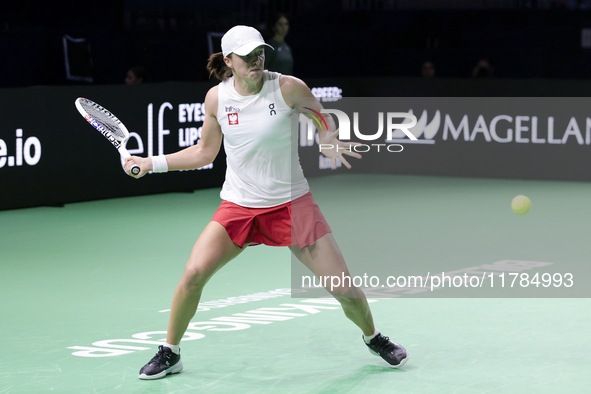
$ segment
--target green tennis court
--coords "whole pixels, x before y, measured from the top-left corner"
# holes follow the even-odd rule
[[[591,183],[378,175],[340,175],[310,179],[311,190],[328,220],[353,274],[365,269],[401,275],[415,275],[490,265],[504,261],[545,262],[544,272],[573,273],[574,287],[538,287],[445,289],[415,293],[411,291],[385,292],[389,298],[373,298],[371,305],[377,328],[407,348],[411,358],[401,370],[390,369],[383,360],[370,354],[362,342],[360,330],[346,319],[339,307],[326,299],[290,297],[292,263],[288,248],[251,247],[216,274],[203,292],[203,309],[196,314],[188,337],[181,344],[184,372],[155,381],[138,380],[138,370],[152,357],[165,334],[171,298],[194,242],[219,205],[219,189],[69,204],[62,208],[44,207],[0,212],[0,286],[1,308],[0,333],[5,342],[0,360],[0,393],[541,393],[588,393],[591,382],[590,300],[587,280],[591,279],[589,231],[591,220]],[[511,198],[521,193],[532,199],[533,209],[527,216],[516,216],[510,209]],[[267,308],[291,308],[289,313],[252,318]]]

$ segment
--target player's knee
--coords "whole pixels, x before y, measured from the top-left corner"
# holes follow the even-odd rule
[[[188,265],[185,270],[183,277],[183,282],[185,286],[188,290],[195,290],[203,287],[208,280],[210,276],[207,270],[203,269],[203,267],[196,265]]]

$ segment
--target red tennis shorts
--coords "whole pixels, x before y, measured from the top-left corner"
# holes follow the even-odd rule
[[[302,249],[315,243],[317,239],[328,233],[332,232],[326,220],[312,196],[311,191],[295,200],[278,206],[267,208],[253,208],[243,207],[225,200],[221,204],[211,220],[223,225],[233,242],[240,247],[262,244],[273,246],[284,246],[297,245]]]

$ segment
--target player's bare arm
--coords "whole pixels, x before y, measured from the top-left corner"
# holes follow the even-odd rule
[[[196,169],[210,164],[218,155],[221,145],[223,135],[217,120],[218,92],[218,87],[216,86],[209,90],[205,99],[205,117],[201,132],[201,137],[199,143],[175,153],[166,155],[166,160],[169,171],[180,170],[187,170]],[[130,167],[135,163],[139,165],[142,170],[136,178],[140,178],[148,172],[154,170],[152,158],[144,158],[133,156],[125,163],[125,168]]]
[[[321,113],[322,105],[311,92],[308,86],[301,80],[295,77],[289,76],[281,76],[280,81],[281,91],[287,105],[308,117],[311,117],[311,112]],[[338,131],[332,117],[328,114],[321,114],[326,124],[322,123],[322,127],[318,130],[319,136],[319,142],[324,146],[332,146],[334,149],[322,149],[321,153],[333,160],[332,161],[333,168],[336,168],[336,159],[338,158],[349,170],[351,166],[343,156],[343,153],[361,160],[361,156],[359,153],[346,149],[359,144],[357,143],[338,141]]]
[[[223,135],[220,127],[217,121],[218,95],[218,87],[216,86],[209,90],[205,99],[205,118],[202,127],[200,140],[197,144],[175,153],[166,156],[168,164],[169,170],[187,170],[199,168],[209,164],[214,161],[218,154],[221,146]]]

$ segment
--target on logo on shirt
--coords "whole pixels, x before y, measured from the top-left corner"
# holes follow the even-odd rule
[[[229,125],[238,125],[238,114],[236,113],[231,113],[227,115],[229,116],[228,117]]]

